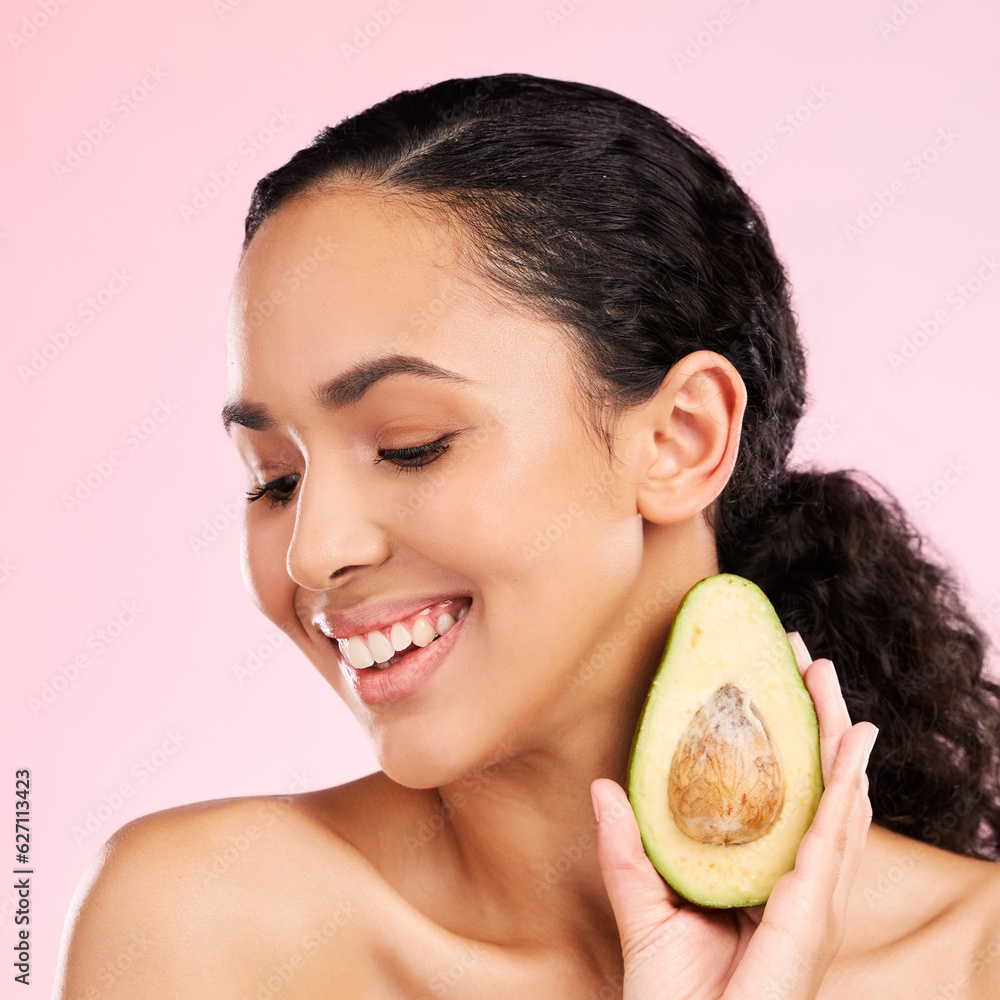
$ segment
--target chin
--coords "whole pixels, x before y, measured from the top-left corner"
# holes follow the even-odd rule
[[[383,772],[397,784],[413,789],[428,789],[440,787],[460,779],[469,768],[463,768],[453,755],[443,756],[437,751],[424,753],[412,746],[403,746],[391,751],[385,746],[375,749],[376,758]]]
[[[472,772],[495,773],[498,768],[496,751],[484,753],[482,747],[473,747],[457,734],[451,737],[443,736],[446,729],[422,724],[418,735],[408,736],[392,725],[379,736],[372,736],[373,751],[383,772],[397,784],[414,789],[426,789],[442,787],[463,780]],[[433,733],[433,739],[429,742],[427,733]]]

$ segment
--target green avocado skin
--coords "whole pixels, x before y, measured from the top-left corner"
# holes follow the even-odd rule
[[[654,701],[656,681],[671,661],[671,646],[675,637],[684,627],[689,612],[696,607],[703,588],[713,587],[725,582],[746,587],[754,593],[764,609],[768,609],[776,622],[780,625],[780,621],[769,600],[755,583],[734,574],[723,573],[705,577],[690,588],[681,601],[671,626],[660,662],[644,701],[631,743],[628,761],[628,797],[635,806],[636,760],[642,740],[643,725]],[[659,873],[679,896],[698,906],[718,909],[755,906],[766,903],[769,893],[746,897],[736,902],[719,902],[707,901],[690,888],[675,884],[662,864],[658,864],[655,838],[636,814],[644,850]],[[787,676],[786,683],[799,688],[806,694],[810,714],[808,718],[815,741],[815,760],[819,762],[819,725],[801,673],[797,670]],[[813,808],[813,813],[823,786],[822,774],[818,773],[814,776],[819,788]],[[793,663],[796,658],[782,626],[782,634]]]

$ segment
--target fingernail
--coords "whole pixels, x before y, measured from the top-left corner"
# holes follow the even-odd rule
[[[808,663],[812,663],[812,658],[800,634],[798,631],[790,633],[789,640],[793,647],[798,647],[806,659]]]
[[[591,792],[592,803],[596,819],[599,824],[600,821],[600,808],[598,800],[592,789]]]
[[[864,755],[864,762],[862,770],[867,770],[868,763],[870,755],[879,733],[879,729],[871,724],[869,723],[871,730]]]

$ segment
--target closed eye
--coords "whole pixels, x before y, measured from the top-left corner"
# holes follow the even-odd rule
[[[397,466],[397,473],[404,471],[416,471],[430,462],[435,460],[448,449],[449,445],[445,443],[452,435],[447,435],[437,440],[429,443],[398,449],[380,449],[376,463],[387,460]]]

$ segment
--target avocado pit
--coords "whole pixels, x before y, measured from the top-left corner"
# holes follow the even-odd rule
[[[760,838],[775,825],[784,803],[784,782],[776,750],[766,723],[746,691],[731,682],[718,687],[693,717],[679,741],[670,765],[668,804],[678,829],[688,837],[700,843],[726,845],[747,843]]]

